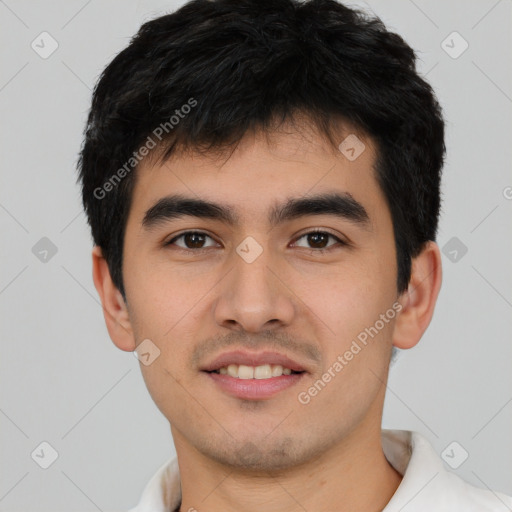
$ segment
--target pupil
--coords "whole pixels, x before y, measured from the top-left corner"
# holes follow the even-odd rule
[[[318,248],[319,244],[322,248],[325,247],[325,244],[322,244],[322,240],[318,240],[323,238],[325,243],[327,239],[327,235],[324,233],[313,233],[308,235],[310,244]]]

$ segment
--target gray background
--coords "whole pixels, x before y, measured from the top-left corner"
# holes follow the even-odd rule
[[[101,70],[127,43],[142,22],[183,2],[100,0],[22,1],[0,0],[1,75],[0,79],[1,155],[0,223],[2,232],[0,287],[1,339],[0,426],[1,430],[0,511],[54,511],[125,510],[135,505],[147,480],[174,452],[168,424],[149,397],[133,354],[119,351],[109,339],[91,276],[91,239],[81,207],[74,171],[92,88]],[[511,157],[511,0],[454,1],[388,0],[365,3],[392,29],[400,33],[419,54],[419,68],[435,88],[446,115],[448,153],[443,182],[444,203],[438,242],[443,250],[444,280],[433,321],[418,347],[401,353],[391,371],[383,423],[385,428],[411,429],[424,433],[439,453],[456,440],[451,462],[470,454],[455,472],[474,484],[512,494],[512,384],[510,335],[512,324],[511,226],[512,192]],[[45,440],[58,452],[58,459],[47,469],[40,468],[30,455]],[[53,54],[44,60],[30,45],[46,30],[60,45]],[[463,44],[456,31],[469,43],[468,49],[455,59]],[[45,236],[53,243],[57,253],[50,252]]]

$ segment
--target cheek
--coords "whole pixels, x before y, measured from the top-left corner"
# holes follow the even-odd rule
[[[316,314],[318,319],[322,321],[330,339],[334,339],[341,344],[345,343],[357,330],[366,325],[379,309],[379,305],[376,301],[383,298],[379,296],[379,285],[373,276],[374,270],[368,265],[359,264],[359,266],[353,265],[349,268],[341,266],[337,269],[332,268],[327,272],[313,276],[303,282],[301,296],[304,296],[304,303]]]
[[[127,255],[124,262],[125,266],[124,280],[127,296],[130,306],[130,312],[139,336],[159,338],[167,337],[189,323],[207,290],[211,288],[215,281],[211,272],[191,273],[189,268],[177,265],[172,265],[164,259],[151,259],[150,255]]]
[[[389,353],[396,312],[392,307],[396,299],[395,288],[395,274],[379,262],[379,258],[371,258],[352,266],[350,272],[344,268],[323,277],[317,275],[315,279],[308,280],[303,289],[305,301],[309,307],[315,314],[310,316],[321,329],[317,336],[324,354],[324,372],[338,360],[338,356],[344,356],[343,370],[337,374],[346,376],[337,379],[339,385],[344,380],[346,385],[360,387],[371,375],[369,371],[363,371],[362,368],[374,368],[376,373],[381,374],[389,358]]]
[[[157,348],[158,355],[150,365],[140,364],[141,371],[148,390],[155,403],[165,417],[170,418],[183,413],[180,404],[186,404],[190,399],[185,390],[191,372],[186,363],[189,358],[191,349],[197,341],[200,323],[194,319],[197,314],[198,300],[202,295],[198,289],[190,286],[183,286],[181,282],[171,278],[163,279],[160,274],[157,278],[147,277],[138,287],[134,304],[135,332],[139,341],[149,338]]]

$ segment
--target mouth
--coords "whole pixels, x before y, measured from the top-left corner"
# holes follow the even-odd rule
[[[267,352],[257,354],[237,351],[221,355],[201,370],[218,389],[234,397],[247,400],[263,400],[271,398],[278,393],[295,385],[308,373],[302,365],[282,354]]]

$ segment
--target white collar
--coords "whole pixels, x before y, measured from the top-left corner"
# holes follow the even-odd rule
[[[469,484],[453,473],[446,470],[442,461],[425,437],[418,433],[411,431],[382,429],[382,445],[386,459],[403,477],[397,490],[382,512],[463,512],[504,512],[512,509],[512,497],[475,487]],[[139,504],[127,512],[174,512],[179,507],[181,499],[181,489],[178,462],[176,458],[172,458],[159,468],[144,488]]]

